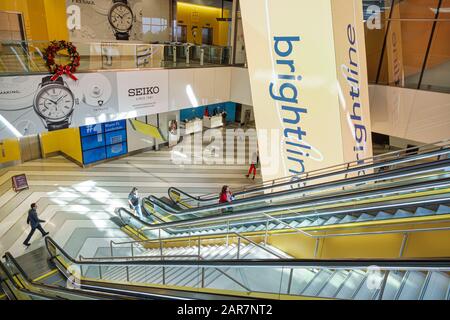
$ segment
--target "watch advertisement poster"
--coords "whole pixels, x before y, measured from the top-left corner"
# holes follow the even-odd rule
[[[75,42],[79,41],[93,41],[109,40],[142,41],[143,39],[142,28],[143,0],[66,0],[67,9],[74,5],[78,7],[81,21],[79,29],[75,28],[69,30],[70,40]]]
[[[75,81],[64,75],[55,81],[51,81],[49,75],[44,75],[0,77],[0,140],[62,129],[87,125],[163,112],[168,110],[168,72],[161,69],[162,73],[153,71],[147,72],[136,72],[124,77],[124,73],[107,72],[101,73],[87,73],[77,74],[79,80]],[[118,82],[122,91],[118,93]],[[136,96],[130,97],[131,91]]]

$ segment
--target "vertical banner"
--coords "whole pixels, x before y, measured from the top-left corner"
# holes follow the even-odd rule
[[[263,179],[267,180],[310,171],[350,161],[356,161],[372,155],[366,62],[362,9],[361,0],[336,1],[328,0],[302,1],[294,0],[241,0],[241,8],[255,115]]]

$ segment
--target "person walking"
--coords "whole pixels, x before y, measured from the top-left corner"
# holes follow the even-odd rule
[[[128,201],[131,209],[135,211],[135,213],[140,217],[138,218],[143,219],[144,218],[142,212],[139,195],[138,194],[138,188],[134,187],[133,187],[128,197]]]
[[[31,246],[29,242],[35,231],[37,229],[40,231],[43,237],[47,236],[50,232],[47,232],[42,228],[41,223],[44,223],[45,221],[38,218],[37,211],[37,207],[36,203],[32,203],[31,205],[31,209],[28,211],[27,224],[30,224],[31,228],[31,230],[29,234],[23,244],[28,247]]]
[[[253,174],[253,178],[252,178],[254,181],[256,174],[256,167],[259,162],[259,160],[258,151],[256,150],[254,151],[253,152],[251,158],[251,164],[247,176],[246,174],[247,179],[249,177],[252,172]]]

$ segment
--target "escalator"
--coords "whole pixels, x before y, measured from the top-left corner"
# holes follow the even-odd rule
[[[45,274],[33,280],[30,277],[24,270],[16,259],[7,252],[4,257],[5,262],[0,264],[0,269],[1,287],[4,293],[4,299],[17,300],[115,300],[132,299],[124,295],[99,293],[86,290],[82,291],[70,286],[66,286],[67,282],[63,275],[56,268]],[[40,248],[34,255],[41,255],[44,261],[47,255]],[[39,270],[39,266],[33,265],[27,265],[32,270]]]
[[[120,208],[116,211],[124,224],[139,231],[145,235],[146,231],[161,229],[168,234],[186,234],[197,231],[202,234],[213,232],[236,231],[240,232],[294,228],[306,228],[367,223],[385,223],[389,220],[395,222],[404,219],[447,219],[450,212],[450,176],[445,170],[450,164],[449,159],[429,163],[425,165],[396,169],[385,172],[318,184],[313,186],[280,191],[235,201],[231,204],[218,204],[185,210],[179,214],[162,215],[161,207],[156,208],[150,200],[144,198],[143,205],[144,211],[152,217],[152,221],[144,221],[137,218],[126,209]],[[395,181],[395,177],[401,177],[400,181]],[[322,188],[326,192],[319,192]]]
[[[418,165],[431,161],[447,158],[450,153],[448,141],[444,141],[435,144],[442,146],[426,145],[388,153],[365,159],[354,162],[344,163],[339,165],[308,172],[295,176],[291,176],[244,187],[235,191],[234,195],[236,199],[240,199],[263,194],[282,187],[287,188],[293,188],[298,187],[300,181],[302,186],[310,186],[324,180],[331,181],[356,175],[378,172]],[[188,209],[217,203],[218,198],[218,194],[209,194],[201,196],[193,196],[175,187],[168,188],[168,194],[170,201],[164,196],[164,200],[151,196],[149,200],[154,201],[156,205],[161,205],[162,201],[162,207],[168,207],[169,212],[178,212],[181,208]]]
[[[140,295],[149,290],[158,290],[162,292],[177,290],[185,294],[190,293],[202,298],[218,295],[223,299],[242,298],[296,299],[409,300],[450,300],[450,259],[374,260],[304,260],[285,257],[282,253],[262,250],[266,255],[258,255],[254,245],[260,248],[261,244],[236,242],[241,237],[237,235],[226,244],[204,245],[174,245],[171,239],[163,239],[165,252],[170,254],[179,253],[178,257],[167,255],[165,260],[158,256],[161,247],[139,251],[139,255],[103,258],[85,258],[76,260],[69,256],[50,237],[45,240],[52,259],[62,273],[66,273],[75,270],[81,270],[77,277],[81,286],[103,290],[126,290]],[[194,257],[197,250],[202,252],[202,257],[210,255],[209,259]],[[236,250],[240,250],[241,258],[235,258]]]
[[[238,209],[262,206],[266,207],[267,203],[294,202],[313,194],[317,196],[336,195],[344,193],[348,194],[354,190],[367,190],[389,186],[400,186],[421,181],[429,181],[447,176],[450,163],[449,159],[435,160],[435,158],[450,153],[448,148],[428,153],[416,155],[377,164],[360,166],[349,171],[343,170],[307,177],[301,180],[292,179],[268,186],[264,186],[242,193],[238,193],[237,198],[232,204],[218,204],[216,200],[208,200],[200,206],[194,206],[181,210],[180,202],[185,204],[185,200],[177,202],[171,198],[171,202],[166,198],[162,200],[152,196],[147,197],[143,203],[144,211],[152,215],[153,220],[157,220],[161,222],[169,222],[204,217],[210,215],[222,213],[228,209],[234,211]],[[376,167],[384,167],[397,165],[401,163],[402,167],[392,169],[380,172],[373,172]],[[364,175],[350,177],[350,175],[362,170],[368,173]],[[431,161],[421,164],[414,164],[419,158]],[[169,197],[174,189],[170,188]],[[406,163],[410,165],[404,167]]]

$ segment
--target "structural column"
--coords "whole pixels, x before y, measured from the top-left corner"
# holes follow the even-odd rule
[[[268,180],[289,175],[301,173],[349,161],[356,161],[372,156],[372,150],[364,30],[361,0],[318,0],[310,1],[288,0],[240,0],[256,124],[258,131],[258,140],[263,179]]]

